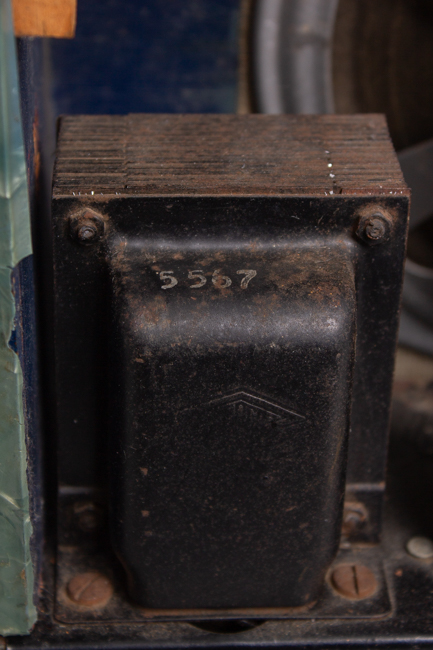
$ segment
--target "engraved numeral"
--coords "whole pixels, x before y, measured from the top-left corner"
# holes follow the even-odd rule
[[[199,282],[190,286],[191,289],[196,289],[201,287],[205,285],[207,281],[207,280],[203,273],[199,270],[195,270],[193,271],[189,271],[188,274],[188,278],[191,279],[195,279],[199,280]]]
[[[166,284],[161,286],[161,289],[165,289],[164,290],[172,288],[178,284],[178,280],[173,276],[174,272],[172,271],[161,271],[160,274],[160,279],[162,280],[166,280],[169,282]]]
[[[213,272],[212,277],[212,282],[216,287],[220,289],[229,287],[232,283],[232,280],[227,276],[220,275],[222,269],[218,269]]]
[[[239,270],[235,273],[240,274],[244,274],[245,276],[241,281],[241,285],[240,283],[241,288],[246,289],[250,280],[256,276],[257,274],[257,270],[253,270],[249,269],[251,270]]]

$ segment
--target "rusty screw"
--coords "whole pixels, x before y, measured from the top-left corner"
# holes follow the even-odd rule
[[[80,213],[72,216],[69,218],[69,232],[71,237],[83,245],[89,245],[94,243],[100,239],[104,233],[105,227],[105,223],[101,216],[92,210],[87,209]]]
[[[351,502],[347,501],[344,505],[342,529],[343,534],[348,537],[357,533],[364,527],[367,520],[367,512],[363,504],[358,502]]]
[[[369,220],[365,227],[365,233],[368,238],[372,240],[379,240],[383,238],[386,232],[386,227],[382,219],[377,217]]]
[[[103,607],[109,600],[113,593],[113,587],[109,579],[101,573],[94,571],[79,574],[73,577],[68,583],[66,590],[69,597],[75,604],[86,607]]]
[[[364,216],[360,218],[357,229],[357,236],[368,244],[373,245],[386,241],[389,237],[390,229],[390,223],[383,213],[378,212],[369,216]]]
[[[81,243],[87,243],[91,240],[95,239],[98,233],[97,228],[92,224],[87,224],[80,227],[78,231],[77,236]]]
[[[363,565],[352,564],[336,566],[331,576],[331,580],[332,584],[338,593],[342,596],[351,599],[364,599],[372,595],[377,589],[377,581],[372,571]]]

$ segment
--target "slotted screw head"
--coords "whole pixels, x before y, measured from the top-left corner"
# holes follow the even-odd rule
[[[113,587],[109,579],[102,574],[96,571],[91,571],[76,575],[69,581],[66,590],[69,597],[75,604],[87,607],[100,607],[106,604],[113,594]]]
[[[367,598],[373,594],[377,589],[378,583],[372,571],[363,565],[351,564],[337,566],[332,573],[331,578],[332,585],[340,595],[347,598],[359,600]]]

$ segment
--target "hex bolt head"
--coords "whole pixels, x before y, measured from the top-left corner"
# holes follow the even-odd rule
[[[109,601],[113,593],[113,588],[112,584],[108,578],[102,574],[96,571],[91,571],[75,575],[67,584],[66,591],[69,598],[77,605],[88,607],[102,607]]]
[[[419,537],[414,537],[409,540],[406,546],[407,552],[412,556],[418,559],[429,559],[433,558],[433,541],[426,537],[418,536]]]
[[[101,239],[105,230],[105,223],[102,217],[92,210],[87,209],[77,214],[73,215],[69,218],[69,233],[72,238],[82,245],[90,245]]]
[[[356,233],[359,239],[362,239],[366,244],[373,245],[382,243],[389,238],[391,226],[388,218],[382,212],[378,212],[371,215],[365,215],[360,218],[359,221]]]
[[[373,594],[377,590],[378,584],[375,576],[372,571],[363,565],[354,564],[338,565],[332,573],[331,578],[332,585],[339,594],[344,597],[355,600],[359,600],[367,598]]]

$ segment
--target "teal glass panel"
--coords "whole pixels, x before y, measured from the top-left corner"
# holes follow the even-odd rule
[[[0,635],[27,634],[36,620],[36,612],[33,602],[33,573],[30,554],[31,524],[29,514],[29,501],[26,476],[26,459],[25,430],[22,395],[23,381],[20,363],[17,355],[8,345],[14,325],[15,306],[11,282],[11,272],[21,259],[32,253],[28,194],[19,98],[15,38],[13,33],[10,0],[0,0]]]

